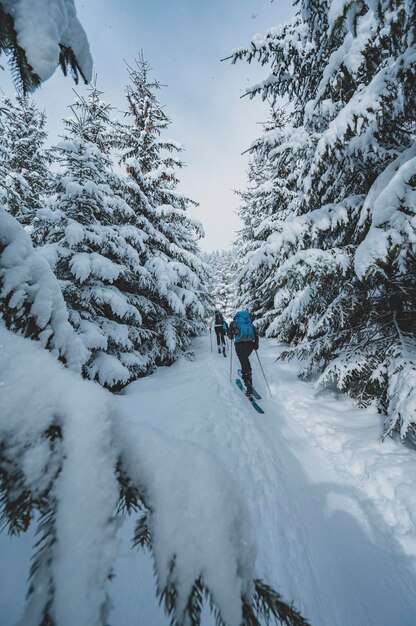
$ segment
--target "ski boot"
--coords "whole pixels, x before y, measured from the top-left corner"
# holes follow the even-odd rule
[[[226,355],[225,346],[223,346],[222,351],[224,357],[228,356]]]
[[[254,400],[254,396],[253,389],[252,387],[246,389],[245,394],[250,401],[252,401]]]
[[[254,398],[252,381],[251,376],[249,377],[243,378],[245,386],[246,387],[245,394],[248,398],[248,399],[253,400]]]

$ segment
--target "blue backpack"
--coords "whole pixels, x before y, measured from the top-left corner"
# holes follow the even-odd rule
[[[255,342],[255,336],[253,327],[250,315],[247,311],[240,311],[235,315],[234,320],[238,333],[235,337],[235,342]]]

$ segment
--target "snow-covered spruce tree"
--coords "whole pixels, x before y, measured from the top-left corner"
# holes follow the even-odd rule
[[[252,148],[248,168],[248,185],[246,190],[237,192],[240,199],[240,204],[238,212],[243,225],[235,241],[235,247],[239,264],[240,270],[236,277],[238,298],[239,305],[249,310],[256,318],[259,331],[263,329],[263,313],[271,308],[270,298],[273,299],[273,294],[269,292],[269,297],[263,302],[262,286],[265,278],[263,274],[264,262],[259,262],[255,265],[249,261],[261,247],[263,240],[262,236],[258,234],[258,228],[262,224],[264,216],[273,210],[270,192],[273,188],[270,182],[272,172],[268,171],[268,163],[262,159],[260,153]]]
[[[121,152],[121,163],[126,167],[128,190],[127,202],[134,209],[139,226],[148,234],[147,244],[149,253],[144,266],[151,276],[149,296],[155,306],[151,326],[156,338],[154,357],[156,364],[171,364],[179,355],[188,352],[191,337],[197,335],[204,327],[205,308],[207,301],[206,273],[198,247],[198,240],[203,234],[200,224],[188,216],[187,209],[192,202],[178,192],[176,169],[184,165],[175,155],[183,149],[176,143],[161,137],[171,122],[154,94],[161,86],[159,82],[148,77],[151,69],[141,54],[134,68],[129,67],[130,84],[126,88],[128,107],[126,114],[128,123],[120,127],[115,143]]]
[[[226,319],[231,317],[236,306],[237,297],[236,296],[236,283],[235,278],[237,270],[236,267],[236,255],[234,250],[218,250],[204,254],[204,258],[208,271],[209,278],[208,279],[209,292],[211,299],[212,305],[223,313]]]
[[[297,136],[289,122],[289,117],[284,109],[272,107],[270,121],[265,124],[262,135],[249,147],[250,157],[248,175],[249,184],[245,191],[237,192],[241,199],[239,212],[243,225],[235,243],[238,253],[238,263],[241,269],[237,277],[238,287],[238,300],[240,305],[250,309],[255,317],[259,331],[264,333],[274,316],[273,303],[275,290],[271,280],[275,266],[282,261],[276,256],[268,238],[280,231],[282,223],[292,214],[296,213],[299,203],[296,191],[298,182],[298,171],[291,172],[291,165],[295,157],[298,164],[301,157],[299,148],[305,147]]]
[[[16,219],[7,213],[4,208],[0,208],[0,320],[9,329],[30,338],[39,340],[43,347],[48,349],[71,369],[80,372],[88,357],[88,352],[78,336],[76,336],[68,319],[68,313],[59,284],[47,261],[33,246],[29,236]]]
[[[3,107],[2,123],[10,112],[7,124],[10,128],[9,141],[5,142],[8,131],[2,133],[0,144],[0,197],[10,199],[9,207],[0,207],[0,312],[2,323],[14,331],[39,340],[43,346],[49,349],[72,369],[79,370],[87,357],[85,349],[76,337],[68,321],[68,315],[58,282],[45,259],[34,250],[29,237],[19,222],[5,211],[13,206],[19,218],[23,217],[10,194],[13,185],[7,186],[9,158],[14,158],[9,149],[10,145],[19,152],[19,136],[13,136],[10,124],[15,122],[15,116],[22,118],[25,108],[31,122],[35,152],[32,145],[26,147],[33,156],[43,141],[43,119],[23,97],[18,96],[22,104],[21,113],[11,112],[8,106]],[[13,74],[17,84],[25,93],[32,90],[52,74],[60,61],[64,71],[71,65],[73,72],[89,79],[92,63],[85,34],[77,18],[73,0],[68,0],[64,7],[60,2],[58,11],[54,12],[54,2],[40,2],[29,5],[21,0],[2,0],[0,4],[0,52],[9,56]],[[24,204],[27,190],[26,181],[32,183],[32,172],[26,170],[27,179],[16,176],[13,182],[20,186],[24,208],[30,208]],[[34,160],[43,170],[43,161]],[[30,168],[33,163],[26,162],[23,166]],[[23,130],[19,122],[19,131]]]
[[[6,97],[0,104],[0,127],[2,131],[2,167],[5,173],[0,190],[2,202],[10,213],[17,218],[19,222],[26,226],[31,226],[36,221],[36,213],[42,204],[42,195],[46,192],[49,178],[49,160],[44,145],[47,135],[45,129],[46,118],[44,113],[40,112],[28,96],[17,94],[14,102]]]
[[[26,225],[29,221],[28,213],[33,216],[32,200],[36,207],[40,188],[40,177],[46,174],[46,162],[41,148],[44,140],[44,118],[24,96],[18,95],[16,105],[9,100],[2,103],[0,116],[3,129],[0,145],[0,195],[1,199],[0,216],[0,316],[1,324],[17,333],[38,340],[42,346],[48,349],[71,369],[79,372],[88,355],[82,343],[76,336],[68,320],[68,314],[59,284],[45,259],[34,249],[30,238],[14,215]],[[5,15],[6,8],[11,8],[11,2],[0,3],[0,51],[13,56],[13,63],[26,92],[33,86],[33,66],[28,66],[25,50],[17,45],[17,35],[28,34],[32,26],[30,22],[31,8],[26,15],[27,22],[20,13],[21,5],[19,1],[14,4],[11,14]],[[33,52],[39,33],[26,41]],[[76,32],[76,18],[74,14],[73,23]],[[46,42],[42,40],[39,45],[43,46]],[[12,13],[17,19],[17,26]],[[86,70],[88,65],[85,57]]]
[[[389,416],[388,429],[400,428],[403,437],[416,418],[414,343],[415,287],[414,278],[414,212],[415,160],[413,151],[415,115],[415,5],[398,0],[369,3],[358,1],[345,3],[304,0],[292,21],[253,40],[249,49],[236,51],[234,59],[259,59],[262,64],[271,64],[271,76],[250,91],[272,99],[282,95],[292,100],[294,129],[307,137],[302,161],[291,159],[290,172],[298,175],[299,208],[296,215],[287,218],[279,232],[269,236],[267,244],[277,259],[270,278],[275,294],[275,318],[267,332],[293,344],[285,356],[298,355],[305,361],[304,376],[320,373],[319,384],[334,384],[365,402],[377,397]]]
[[[87,98],[79,97],[71,108],[75,117],[65,120],[66,132],[64,139],[53,150],[56,161],[61,167],[52,186],[52,207],[39,212],[38,238],[42,237],[44,253],[50,260],[61,283],[71,322],[92,355],[84,368],[84,374],[111,389],[118,389],[131,380],[149,371],[154,365],[154,330],[145,324],[156,307],[146,295],[151,283],[151,274],[143,265],[148,255],[147,234],[137,226],[135,214],[125,200],[126,193],[123,181],[112,169],[109,134],[111,107],[101,100],[101,93],[92,85]]]
[[[69,322],[66,308],[59,285],[47,262],[33,247],[29,237],[20,223],[1,206],[0,211],[0,301],[1,367],[2,383],[0,397],[0,498],[2,529],[6,525],[10,532],[26,530],[33,516],[36,501],[43,501],[39,529],[38,559],[33,562],[33,574],[40,571],[42,583],[36,587],[31,584],[29,591],[37,600],[37,607],[45,600],[50,609],[49,593],[52,588],[47,577],[41,576],[52,563],[49,553],[43,560],[45,542],[55,550],[56,537],[54,533],[48,534],[50,519],[48,511],[54,498],[48,498],[45,488],[52,477],[60,474],[60,465],[46,455],[49,440],[51,451],[56,450],[60,430],[44,428],[45,419],[56,420],[59,402],[51,410],[49,393],[57,380],[48,376],[40,363],[29,362],[31,351],[36,351],[58,368],[57,356],[72,369],[79,370],[87,355],[81,342],[77,339]],[[83,30],[77,21],[73,3],[38,2],[30,4],[16,0],[0,3],[0,52],[12,55],[15,76],[24,90],[29,91],[41,81],[48,58],[54,69],[59,59],[55,55],[55,35],[61,42],[62,22],[55,29],[36,29],[36,17],[40,17],[43,27],[50,25],[58,15],[69,29],[64,38],[69,51],[73,36],[76,50],[82,42]],[[47,615],[30,611],[28,624],[51,623]],[[2,185],[7,175],[5,153],[2,149],[0,178]],[[43,381],[36,379],[38,368],[46,374]],[[83,59],[87,71],[89,58],[87,46]],[[75,373],[65,370],[69,380],[76,378]],[[39,339],[33,343],[17,334]],[[68,422],[74,423],[72,412],[67,411]],[[42,400],[39,405],[34,398],[37,392]],[[38,48],[50,55],[36,55]],[[52,351],[53,356],[48,354],[44,347]],[[103,524],[109,523],[107,513]],[[67,570],[61,579],[66,580]],[[71,508],[74,503],[70,495]]]

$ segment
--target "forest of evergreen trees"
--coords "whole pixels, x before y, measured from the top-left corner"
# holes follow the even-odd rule
[[[169,364],[190,349],[190,339],[204,329],[207,301],[204,267],[199,254],[197,241],[201,234],[201,226],[187,216],[188,199],[176,192],[178,180],[175,170],[183,165],[175,155],[181,148],[160,136],[170,123],[155,94],[161,85],[149,77],[149,65],[141,55],[129,72],[131,82],[126,89],[126,116],[120,123],[110,120],[112,108],[101,99],[102,95],[94,82],[86,96],[78,96],[71,107],[72,117],[65,119],[63,141],[46,150],[45,115],[37,110],[29,96],[18,95],[15,101],[5,97],[0,107],[1,142],[3,183],[0,192],[3,209],[23,226],[27,246],[31,242],[38,263],[47,263],[51,269],[41,295],[35,292],[41,289],[30,266],[32,258],[16,259],[20,270],[33,285],[23,295],[14,264],[3,262],[2,316],[10,329],[24,328],[26,336],[40,339],[47,348],[54,350],[61,317],[69,320],[78,349],[76,368],[85,376],[113,390],[119,389],[135,378],[152,372],[156,366]],[[59,298],[61,292],[64,301],[59,319],[54,318],[54,305],[45,300],[47,288]],[[75,362],[62,345],[58,355],[67,364]],[[126,175],[117,173],[117,158]],[[67,339],[67,350],[74,350],[73,341]],[[3,243],[5,256],[12,254]],[[41,312],[36,303],[41,297]]]
[[[223,519],[225,543],[218,546],[235,564],[227,562],[224,581],[231,593],[217,594],[217,565],[212,573],[210,537],[196,537],[197,549],[182,522],[173,536],[158,531],[157,518],[164,488],[157,481],[164,464],[159,456],[162,443],[142,427],[143,441],[135,436],[107,390],[118,391],[129,382],[190,353],[190,339],[203,331],[213,302],[208,293],[207,270],[197,245],[203,229],[187,213],[191,201],[177,191],[180,146],[163,138],[170,121],[155,95],[160,87],[142,54],[128,70],[130,81],[126,88],[126,112],[121,122],[110,119],[111,110],[93,80],[86,95],[76,95],[71,117],[64,121],[64,139],[47,150],[46,116],[38,110],[28,95],[52,74],[58,63],[76,79],[92,80],[92,62],[85,33],[77,18],[73,0],[50,0],[27,6],[22,0],[0,2],[0,52],[7,54],[20,94],[14,99],[4,98],[0,107],[1,140],[0,145],[0,279],[2,392],[0,396],[0,525],[14,536],[37,527],[23,623],[30,625],[104,626],[108,621],[110,606],[107,587],[116,553],[116,536],[123,514],[137,516],[133,546],[152,550],[158,598],[174,624],[200,624],[204,600],[209,602],[219,624],[242,619],[247,626],[259,626],[259,619],[303,626],[307,622],[272,589],[255,577],[251,547],[243,538],[246,526],[232,516]],[[184,550],[195,553],[196,568],[185,567],[174,547],[180,533]],[[211,467],[209,477],[217,483],[214,492],[223,493],[222,475]],[[205,541],[206,555],[199,552]]]
[[[72,0],[64,2],[74,38],[57,30],[57,54],[48,65],[31,66],[32,49],[45,44],[41,33],[32,33],[20,0],[0,2],[0,48],[8,57],[20,91],[16,98],[3,98],[0,103],[0,313],[9,362],[17,366],[0,414],[1,525],[17,535],[37,523],[38,537],[30,578],[26,625],[67,624],[79,608],[65,597],[66,574],[89,590],[80,626],[105,626],[108,613],[106,585],[111,573],[118,511],[138,514],[134,542],[157,552],[159,545],[152,534],[157,513],[148,497],[153,484],[134,472],[133,449],[108,392],[118,392],[130,382],[191,353],[191,339],[203,332],[215,304],[229,315],[237,305],[250,309],[262,334],[286,343],[282,358],[298,360],[303,377],[350,394],[362,405],[375,402],[386,417],[384,435],[399,432],[402,439],[416,438],[416,4],[405,0],[301,0],[292,19],[232,53],[232,61],[258,62],[265,68],[266,78],[247,93],[268,100],[271,112],[260,137],[252,144],[247,188],[239,193],[241,228],[233,253],[213,253],[203,258],[198,246],[202,227],[188,215],[192,200],[178,192],[181,146],[164,138],[169,119],[157,96],[161,86],[142,54],[128,68],[125,115],[117,122],[91,74],[92,60]],[[204,577],[204,563],[190,581],[169,552],[169,561],[155,567],[159,596],[174,624],[200,624],[203,598],[211,600],[220,625],[226,623]],[[28,95],[58,66],[89,83],[87,95],[76,95],[60,142],[47,149],[46,119]],[[252,576],[243,548],[232,574],[246,626],[257,626],[273,618],[287,626],[307,623],[269,587]],[[79,573],[75,558],[87,526],[94,552],[86,570]],[[18,380],[31,381],[30,364],[41,365],[32,385],[22,395]],[[88,457],[87,481],[76,474]],[[81,504],[70,499],[74,484],[79,491]]]
[[[231,319],[235,311],[237,304],[237,274],[236,255],[233,250],[218,250],[204,254],[204,258],[208,272],[208,288],[214,308],[220,310],[226,319]]]
[[[302,376],[315,381],[318,386],[334,386],[356,398],[362,406],[374,400],[386,416],[385,435],[399,430],[402,438],[415,438],[416,432],[416,147],[416,62],[416,4],[400,0],[337,2],[302,0],[292,21],[254,38],[248,47],[234,51],[232,61],[258,62],[269,72],[264,81],[248,90],[250,97],[259,95],[270,103],[270,114],[261,136],[252,144],[248,188],[241,193],[240,215],[244,224],[236,245],[242,268],[238,285],[240,302],[252,309],[262,332],[289,344],[282,358],[299,358]]]

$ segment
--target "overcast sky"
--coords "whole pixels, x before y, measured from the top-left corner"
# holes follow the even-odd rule
[[[235,66],[219,60],[229,55],[234,48],[248,45],[253,35],[267,30],[290,18],[294,11],[290,0],[163,0],[76,0],[78,15],[88,35],[100,87],[104,92],[103,98],[120,110],[125,107],[124,88],[128,79],[123,59],[132,64],[141,49],[154,70],[154,76],[167,87],[157,93],[173,123],[168,132],[169,138],[184,144],[185,152],[181,155],[187,166],[181,173],[181,191],[201,204],[193,213],[203,224],[206,235],[200,246],[206,250],[228,248],[240,223],[235,211],[239,201],[232,190],[245,188],[247,156],[240,156],[261,130],[257,123],[267,119],[267,106],[260,101],[240,97],[248,86],[267,76],[267,69],[241,62]],[[47,111],[51,139],[55,140],[62,130],[61,118],[71,114],[67,107],[73,100],[73,81],[64,78],[59,70],[35,95],[38,105]],[[12,88],[7,81],[1,80],[7,94]],[[82,93],[84,87],[78,86],[77,91]]]

